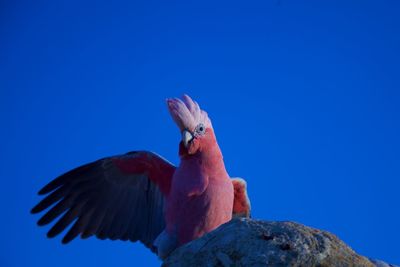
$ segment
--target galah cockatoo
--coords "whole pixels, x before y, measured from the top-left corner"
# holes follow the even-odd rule
[[[62,215],[46,235],[51,238],[59,234],[70,224],[75,222],[61,241],[66,244],[79,235],[84,239],[94,235],[101,239],[140,241],[163,259],[168,256],[174,249],[215,229],[222,224],[228,222],[234,216],[250,216],[250,204],[247,194],[245,181],[239,178],[230,178],[225,168],[221,151],[217,143],[211,122],[206,112],[200,109],[199,105],[185,94],[182,99],[175,98],[166,100],[170,114],[180,130],[182,137],[179,147],[180,163],[177,167],[156,154],[148,151],[137,151],[101,159],[69,171],[50,182],[39,191],[39,195],[49,194],[32,209],[32,213],[38,213],[52,206],[38,221],[38,225],[45,225]]]

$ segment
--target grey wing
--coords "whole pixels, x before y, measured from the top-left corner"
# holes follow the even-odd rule
[[[51,238],[59,234],[71,224],[74,223],[62,240],[63,243],[68,243],[80,234],[83,239],[94,235],[101,239],[140,241],[154,252],[153,242],[165,227],[164,214],[164,198],[169,192],[172,176],[175,170],[174,166],[154,153],[142,151],[117,156],[105,158],[82,166],[65,173],[52,181],[40,190],[39,195],[48,195],[32,209],[31,213],[39,213],[51,207],[38,221],[38,225],[45,225],[60,217],[46,235]]]

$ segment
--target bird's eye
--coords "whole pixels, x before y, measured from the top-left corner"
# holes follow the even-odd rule
[[[195,133],[198,135],[204,135],[205,133],[206,128],[205,127],[201,122],[196,128]]]

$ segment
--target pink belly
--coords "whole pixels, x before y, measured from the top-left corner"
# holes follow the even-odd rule
[[[227,179],[224,181],[210,182],[206,190],[202,195],[189,197],[181,194],[172,195],[167,204],[167,212],[166,216],[168,233],[177,233],[179,245],[183,244],[200,237],[204,234],[209,232],[215,229],[222,224],[227,222],[232,219],[233,196],[233,188],[231,180]]]

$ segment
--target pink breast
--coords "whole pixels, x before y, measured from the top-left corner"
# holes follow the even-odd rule
[[[180,245],[200,237],[204,234],[213,230],[222,224],[230,220],[232,216],[233,196],[233,186],[228,176],[217,179],[210,179],[207,187],[203,194],[189,197],[178,190],[174,191],[173,189],[167,204],[167,213],[166,217],[167,221],[167,232],[174,232],[177,234]],[[183,185],[178,188],[182,189]]]

